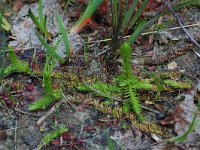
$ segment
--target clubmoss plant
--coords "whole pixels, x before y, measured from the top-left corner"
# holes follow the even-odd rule
[[[19,60],[15,53],[13,48],[12,47],[8,47],[9,51],[8,52],[10,60],[10,64],[11,63],[8,67],[7,66],[4,72],[4,76],[7,76],[13,73],[24,73],[29,74],[30,72],[30,68],[28,63],[24,61]]]
[[[56,52],[57,47],[59,43],[63,40],[66,48],[67,56],[67,60],[70,56],[70,46],[68,38],[67,33],[66,33],[60,17],[61,16],[57,15],[56,18],[58,22],[59,28],[62,35],[62,38],[59,39],[53,48],[49,46],[45,39],[37,33],[35,34],[39,37],[38,38],[42,44],[45,48],[47,53],[46,56],[46,60],[43,72],[43,85],[45,93],[45,95],[40,99],[29,106],[29,110],[33,111],[41,109],[43,109],[43,110],[53,103],[53,102],[61,99],[61,90],[59,89],[53,89],[52,78],[51,76],[54,68],[58,62],[62,63],[66,60],[62,60],[62,59]]]
[[[189,83],[178,82],[173,80],[164,80],[164,82],[163,80],[164,84],[174,89],[191,89],[191,84]]]
[[[45,109],[54,102],[60,100],[61,98],[61,93],[60,89],[58,89],[54,90],[53,88],[51,76],[53,69],[55,65],[55,63],[53,64],[49,64],[49,61],[51,60],[47,60],[44,68],[43,77],[43,85],[45,93],[45,95],[40,99],[33,103],[29,106],[29,110],[33,111],[41,109],[45,110],[43,109]]]
[[[61,93],[60,89],[58,89],[54,90],[53,87],[52,80],[51,76],[54,68],[57,62],[57,60],[53,58],[53,53],[49,52],[51,53],[47,53],[46,58],[46,60],[43,72],[43,83],[42,83],[44,88],[45,94],[42,98],[33,103],[29,106],[29,110],[33,111],[41,109],[45,110],[44,109],[46,108],[54,102],[61,99]],[[52,50],[52,52],[56,49],[56,45]]]
[[[54,131],[51,133],[46,134],[43,139],[42,139],[40,143],[37,147],[37,150],[41,150],[41,148],[47,145],[55,139],[59,137],[64,133],[68,131],[68,129],[62,126],[60,127],[59,127]]]
[[[129,44],[124,42],[120,48],[120,52],[122,61],[122,70],[123,70],[122,74],[116,77],[113,81],[113,85],[106,84],[101,82],[97,82],[89,85],[86,84],[78,88],[79,91],[92,92],[96,95],[107,98],[107,99],[116,100],[120,102],[121,101],[122,103],[123,113],[127,114],[128,113],[132,111],[136,114],[140,121],[144,121],[144,118],[141,111],[141,105],[138,96],[139,91],[152,91],[156,92],[155,89],[162,87],[159,92],[160,93],[163,91],[165,86],[170,86],[170,88],[175,89],[190,89],[191,85],[188,83],[176,82],[172,80],[170,80],[164,79],[159,82],[159,84],[154,85],[150,82],[151,80],[148,81],[137,77],[132,73],[131,62],[131,54],[132,50]],[[119,99],[122,99],[123,97],[124,101],[123,102]]]
[[[124,94],[123,95],[127,100],[125,101],[123,105],[124,110],[126,113],[130,111],[129,109],[131,109],[136,113],[140,120],[143,120],[143,117],[141,113],[141,107],[139,99],[137,95],[137,93],[139,90],[143,90],[148,91],[152,90],[152,85],[149,83],[141,80],[135,77],[135,75],[133,75],[131,65],[131,54],[132,50],[129,44],[125,43],[124,42],[120,48],[120,50],[122,61],[122,67],[123,71],[122,75],[119,76],[113,81],[116,82],[118,86]]]

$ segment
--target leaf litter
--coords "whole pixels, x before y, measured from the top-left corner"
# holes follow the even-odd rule
[[[42,46],[35,33],[36,29],[35,25],[29,17],[28,15],[28,11],[30,8],[34,15],[38,17],[38,4],[36,3],[31,3],[33,4],[29,4],[23,5],[23,6],[17,14],[13,18],[13,26],[11,30],[12,36],[15,39],[10,42],[9,41],[9,45],[14,47],[16,49],[27,49],[40,47]],[[44,1],[43,4],[43,16],[47,15],[48,16],[47,21],[47,26],[48,30],[53,38],[52,44],[54,44],[58,41],[59,37],[59,28],[56,19],[56,15],[58,14],[62,14],[63,10],[60,4],[57,0],[52,0],[48,1]],[[77,53],[82,47],[83,45],[81,37],[77,34],[73,33],[69,33],[69,37],[71,49],[73,50],[73,53]],[[66,52],[65,48],[64,43],[63,41],[59,43],[57,50],[58,54],[63,58],[66,57]],[[68,25],[68,20],[69,20],[65,14],[63,17],[63,24],[66,28]]]

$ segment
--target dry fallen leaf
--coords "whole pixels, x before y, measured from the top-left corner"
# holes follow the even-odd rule
[[[21,9],[23,5],[22,0],[16,0],[13,7],[13,11],[16,13],[17,12]]]
[[[194,89],[190,91],[190,94],[185,94],[185,99],[181,102],[177,108],[177,109],[181,111],[176,115],[175,120],[175,131],[178,136],[180,136],[184,134],[187,130],[190,124],[191,123],[194,116],[194,112],[196,111],[196,106],[194,102],[194,98],[197,92],[197,89],[200,89],[200,81],[195,87]],[[187,138],[186,139],[185,144],[186,142],[188,146],[195,145],[194,143],[198,142],[199,139],[200,141],[200,125],[196,125],[198,126],[194,129],[193,133],[189,134]],[[200,115],[199,116],[198,114],[197,119],[200,120]]]

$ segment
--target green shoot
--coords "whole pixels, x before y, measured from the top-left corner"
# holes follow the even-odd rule
[[[120,55],[122,59],[122,63],[123,61],[122,65],[123,71],[125,76],[129,77],[132,76],[131,62],[130,64],[131,60],[131,56],[132,56],[131,54],[132,50],[129,44],[125,43],[120,47]]]
[[[51,76],[53,69],[55,65],[55,63],[49,62],[53,60],[48,60],[48,57],[44,68],[43,77],[43,85],[45,93],[45,95],[41,98],[35,102],[30,105],[28,109],[31,111],[35,111],[40,109],[44,110],[45,109],[54,102],[60,100],[61,96],[61,93],[59,89],[55,90],[53,88]]]
[[[11,28],[11,26],[8,22],[3,16],[3,13],[0,13],[0,30],[1,28],[5,30],[5,31],[9,31]]]
[[[51,48],[42,36],[40,36],[36,31],[36,36],[37,34],[38,38],[43,46],[44,46],[49,56],[50,54],[51,56],[62,64],[63,62],[62,58],[56,53],[55,49]]]
[[[112,16],[113,24],[116,28],[117,27],[119,22],[118,23],[119,19],[118,17],[119,9],[119,2],[120,4],[119,0],[113,0],[115,1],[111,1],[112,7],[112,11],[113,15]]]
[[[56,63],[54,60],[52,60],[51,56],[47,56],[46,59],[46,61],[43,73],[43,85],[45,93],[45,95],[40,99],[33,103],[29,106],[29,110],[33,111],[41,109],[45,110],[43,109],[45,109],[54,102],[58,100],[60,100],[61,96],[61,93],[59,89],[55,90],[53,88],[51,75]]]
[[[66,33],[61,19],[59,15],[57,15],[56,18],[58,22],[59,28],[62,35],[63,40],[65,45],[67,55],[67,59],[69,59],[70,55],[70,43],[69,42],[67,33]]]
[[[60,100],[61,96],[61,93],[59,89],[54,90],[53,87],[51,75],[56,64],[60,57],[59,56],[55,51],[60,40],[58,40],[58,41],[53,48],[50,47],[42,37],[38,34],[37,35],[42,44],[48,51],[47,50],[46,60],[43,72],[43,85],[45,93],[45,95],[40,99],[30,105],[28,109],[32,111],[38,110],[41,109],[45,109],[54,102]]]
[[[39,19],[37,19],[37,17],[33,14],[31,10],[29,9],[28,13],[33,22],[40,31],[44,34],[45,38],[48,38],[46,39],[51,40],[51,36],[47,29],[46,24],[47,19],[46,15],[45,17],[43,17],[42,12],[42,0],[39,0]]]
[[[164,89],[164,80],[162,76],[158,73],[152,72],[154,73],[150,73],[150,77],[152,78],[155,83],[157,88],[157,92],[155,98],[156,99],[158,99],[160,97],[161,93]]]
[[[43,139],[42,139],[40,143],[37,147],[38,150],[41,150],[42,147],[48,145],[50,142],[59,137],[64,133],[68,131],[68,129],[62,126],[56,129],[56,130],[51,133],[46,134]]]
[[[122,31],[124,31],[127,27],[131,19],[133,14],[138,2],[138,0],[134,0],[131,5],[129,9],[124,13],[124,18],[122,22]],[[128,2],[126,4],[128,7]]]
[[[85,11],[81,17],[79,19],[76,24],[72,27],[71,32],[76,33],[80,31],[90,20],[91,17],[101,4],[102,4],[103,0],[90,0],[90,1]]]
[[[104,123],[104,130],[106,137],[109,149],[110,150],[115,150],[113,141],[111,139],[108,134],[108,131],[106,129],[106,125]]]
[[[132,50],[129,44],[125,43],[120,47],[120,51],[122,60],[122,66],[123,72],[121,76],[116,77],[114,81],[115,85],[111,85],[99,82],[97,82],[88,86],[88,85],[81,86],[79,87],[79,91],[92,92],[97,95],[112,100],[119,100],[119,99],[115,97],[121,96],[125,99],[124,104],[124,112],[129,112],[125,110],[131,110],[134,111],[140,120],[143,122],[144,118],[141,112],[141,107],[139,99],[137,95],[137,92],[141,90],[148,91],[152,90],[152,85],[149,83],[141,80],[135,77],[132,72],[131,63],[131,54]]]
[[[142,13],[145,9],[148,2],[148,0],[144,0],[144,1],[141,6],[134,15],[130,21],[130,23],[128,27],[130,29],[136,22],[141,15]]]
[[[42,0],[39,0],[39,19],[41,23],[41,24],[45,25],[45,21],[43,17],[42,10]]]
[[[136,28],[135,30],[131,35],[126,41],[128,44],[131,44],[136,41],[136,40],[146,28],[148,24],[147,23],[144,19]]]
[[[29,64],[28,63],[24,61],[20,61],[17,57],[12,47],[8,47],[9,51],[8,53],[9,53],[10,60],[11,64],[7,67],[6,68],[4,72],[5,75],[3,76],[7,76],[13,73],[25,73],[29,74],[30,72]]]
[[[110,55],[111,58],[115,58],[115,53],[114,51],[118,48],[119,44],[119,40],[120,26],[122,15],[122,9],[124,9],[120,7],[120,1],[118,0],[112,0],[110,1],[111,3],[112,22],[112,47]]]
[[[85,83],[86,84],[82,86],[78,86],[77,89],[82,92],[93,92],[95,95],[103,97],[108,99],[112,99],[112,97],[114,97],[119,91],[118,87],[104,83],[100,82],[98,82],[88,85]]]

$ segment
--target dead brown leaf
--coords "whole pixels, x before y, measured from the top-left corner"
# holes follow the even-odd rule
[[[180,110],[178,114],[174,116],[176,117],[174,119],[175,123],[175,133],[179,136],[183,135],[188,129],[189,126],[192,121],[194,116],[194,112],[196,111],[196,106],[194,102],[195,96],[197,93],[197,89],[200,89],[200,81],[195,87],[195,88],[190,91],[190,94],[185,94],[185,98],[177,107],[178,110]],[[200,139],[200,125],[199,125],[194,129],[193,133],[189,134],[185,141],[189,147],[191,144],[192,143],[197,142],[197,139]],[[199,116],[198,114],[197,119],[200,120],[200,115]]]
[[[22,0],[16,0],[13,7],[13,11],[16,13],[21,9],[23,5]]]

